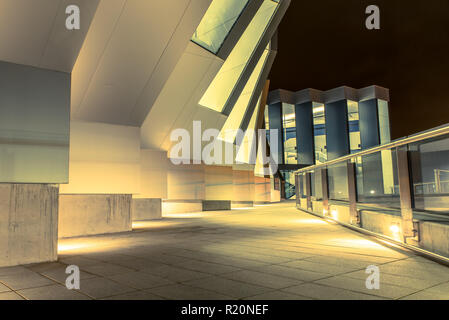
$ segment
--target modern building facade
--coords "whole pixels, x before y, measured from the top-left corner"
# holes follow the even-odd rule
[[[218,130],[222,149],[230,148],[236,154],[241,151],[235,144],[235,136],[225,133],[234,130],[256,129],[262,118],[266,95],[261,94],[276,53],[276,30],[289,5],[290,0],[178,0],[158,1],[136,0],[42,0],[39,6],[31,6],[28,0],[0,0],[0,266],[56,260],[58,238],[130,231],[132,221],[160,218],[162,212],[174,213],[229,208],[279,200],[279,193],[272,190],[270,177],[258,172],[258,165],[242,161],[207,163],[196,156],[195,148],[202,150],[211,142],[201,134],[208,129]],[[65,27],[68,5],[77,5],[81,13],[80,30],[70,30]],[[170,153],[180,138],[171,133],[180,129],[191,141],[188,152],[176,155]],[[191,164],[175,165],[173,159],[188,160]],[[196,131],[195,122],[201,123],[201,132]]]
[[[281,90],[270,91],[265,112],[265,126],[270,129],[276,129],[280,132],[278,136],[279,152],[278,157],[280,163],[279,169],[286,183],[285,188],[285,195],[288,199],[294,195],[294,171],[312,165],[322,163],[375,146],[390,142],[389,101],[389,90],[378,86],[372,86],[360,89],[355,89],[345,86],[326,91],[321,91],[313,89],[307,89],[296,92]]]

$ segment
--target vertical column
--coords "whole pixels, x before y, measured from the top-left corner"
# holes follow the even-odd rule
[[[298,104],[295,106],[296,124],[296,133],[298,157],[298,164],[307,165],[314,165],[314,138],[313,131],[314,133],[313,124],[313,107],[312,102],[306,102],[308,103]]]
[[[312,173],[308,172],[304,175],[305,179],[305,184],[307,199],[307,210],[312,210],[311,193],[311,174]]]
[[[295,184],[296,202],[296,207],[299,208],[300,208],[301,204],[300,201],[301,197],[300,192],[300,178],[299,174],[295,174]]]
[[[398,171],[399,185],[401,208],[402,223],[403,235],[405,239],[415,237],[417,230],[415,230],[413,223],[413,202],[411,190],[410,177],[410,173],[408,161],[408,152],[404,147],[396,149]]]
[[[347,166],[348,188],[349,203],[350,219],[350,223],[354,225],[359,225],[360,221],[357,209],[357,194],[356,185],[355,168],[355,164],[354,162],[348,161]]]
[[[327,168],[322,168],[324,169],[321,169],[322,194],[323,200],[322,199],[323,209],[323,216],[325,216],[329,214],[329,197],[328,178],[328,172]]]

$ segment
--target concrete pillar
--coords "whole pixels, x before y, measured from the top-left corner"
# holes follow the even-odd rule
[[[57,261],[58,205],[58,187],[54,185],[40,184],[0,184],[0,267],[51,261]]]
[[[158,198],[150,199],[152,198],[132,198],[132,221],[158,220],[162,218],[162,199]]]
[[[133,194],[132,215],[132,221],[153,220],[162,219],[162,199],[167,199],[167,177],[169,159],[167,157],[167,152],[158,150],[141,149],[140,158],[140,194]]]
[[[271,192],[270,179],[265,177],[255,176],[255,203],[257,204],[261,204],[270,203],[271,201]]]
[[[132,230],[131,211],[132,195],[118,194],[65,194],[59,196],[59,210],[60,214],[59,221],[59,238],[83,236],[102,234],[125,232]]]
[[[254,170],[253,166],[249,166],[245,169],[243,166],[239,166],[235,165],[233,169],[233,187],[232,206],[233,208],[246,207],[250,207],[254,205],[254,199],[255,195],[254,192],[255,188],[254,179]]]
[[[205,166],[201,164],[187,164],[175,165],[170,162],[168,163],[167,178],[167,199],[162,200],[162,215],[167,214],[179,213],[200,212],[202,211],[203,201],[205,198]]]
[[[218,210],[231,210],[231,202],[234,194],[233,191],[233,170],[232,166],[227,166],[205,165],[205,201],[203,204],[203,210],[207,211]]]

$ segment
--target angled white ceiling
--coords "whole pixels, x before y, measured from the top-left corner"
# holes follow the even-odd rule
[[[166,0],[162,1],[136,0],[101,0],[72,74],[72,119],[138,126],[142,124],[179,59],[212,0]]]
[[[24,0],[0,0],[0,60],[15,63],[70,73],[74,65],[98,4],[99,0],[40,0],[36,1]],[[67,5],[78,5],[81,11],[81,29],[69,31],[65,26],[65,21],[68,16],[65,12]]]

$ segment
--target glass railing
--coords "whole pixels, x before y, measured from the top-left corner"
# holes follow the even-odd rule
[[[439,228],[449,233],[449,124],[437,128],[337,159],[298,170],[296,174],[297,206],[301,209],[355,226],[407,243],[411,241],[420,246],[448,257],[447,235],[442,237],[446,243],[439,246],[435,238]],[[432,223],[432,227],[427,231],[425,223]]]

